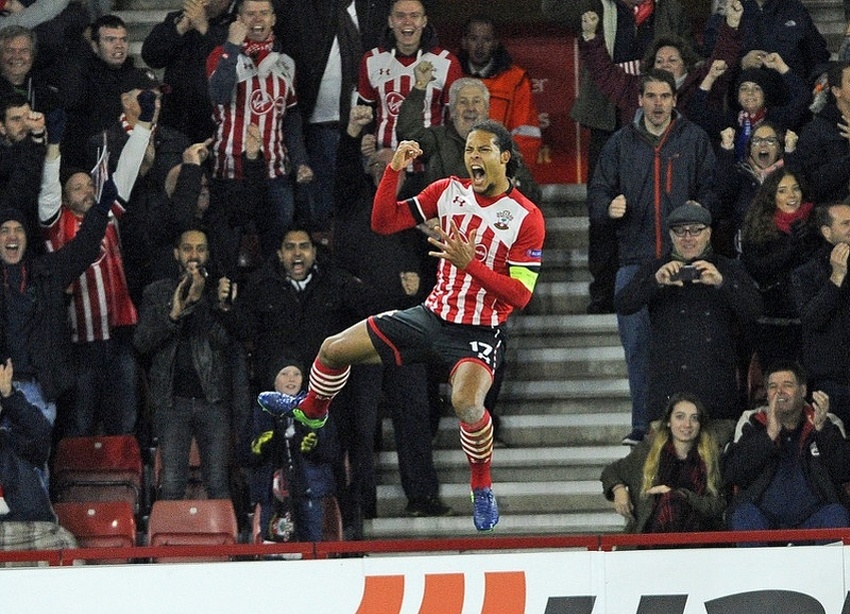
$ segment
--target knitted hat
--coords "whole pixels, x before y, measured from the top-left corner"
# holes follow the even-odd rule
[[[765,107],[781,103],[782,99],[783,86],[779,80],[778,75],[775,71],[759,68],[749,68],[742,71],[736,79],[734,92],[736,104],[739,87],[745,82],[751,82],[756,84],[761,88],[764,95],[764,103]]]
[[[9,207],[8,208],[0,209],[0,225],[8,221],[13,220],[19,222],[26,229],[26,222],[23,213],[19,210],[15,208]]]
[[[295,366],[300,370],[304,378],[305,385],[310,372],[305,369],[304,362],[293,356],[286,355],[274,358],[268,362],[265,376],[268,386],[266,389],[270,390],[274,389],[274,382],[279,371],[288,366]]]

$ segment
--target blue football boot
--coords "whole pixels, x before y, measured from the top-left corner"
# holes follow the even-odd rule
[[[321,429],[325,424],[327,419],[327,415],[320,418],[314,419],[308,417],[298,408],[298,404],[306,397],[307,392],[303,391],[294,396],[274,391],[267,391],[259,394],[257,400],[261,407],[267,412],[276,417],[290,416],[299,422],[313,429]]]
[[[492,488],[486,487],[487,488],[473,489],[471,496],[473,507],[473,518],[476,529],[483,532],[492,531],[499,520],[499,514],[498,507],[495,496],[492,491]]]

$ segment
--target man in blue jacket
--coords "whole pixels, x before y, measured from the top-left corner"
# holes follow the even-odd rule
[[[41,471],[49,455],[51,440],[51,424],[39,409],[28,401],[24,394],[13,382],[14,373],[12,360],[7,358],[5,363],[0,363],[0,550],[62,549],[76,547],[76,541],[69,532],[57,524]]]

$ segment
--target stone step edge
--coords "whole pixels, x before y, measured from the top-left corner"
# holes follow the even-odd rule
[[[624,362],[625,356],[622,346],[607,345],[592,347],[571,347],[517,348],[510,351],[515,361],[525,363],[536,362],[580,363],[589,362]]]
[[[627,378],[599,378],[601,379],[569,380],[506,381],[500,394],[500,398],[515,400],[557,399],[572,400],[587,398],[593,399],[614,397],[621,400],[629,397],[629,387]]]
[[[591,534],[621,532],[625,524],[623,518],[614,512],[592,512],[521,514],[503,514],[493,534],[495,536],[503,536],[519,533],[527,534],[536,530],[548,533],[570,532]],[[454,532],[471,535],[475,534],[469,515],[457,515],[445,517],[431,517],[423,518],[395,517],[377,518],[364,521],[364,533],[368,536],[396,534],[403,535],[434,531],[442,533]]]
[[[546,447],[534,448],[523,447],[513,448],[500,448],[495,451],[495,462],[494,469],[512,469],[530,467],[581,467],[605,465],[627,455],[631,448],[620,445]],[[459,449],[442,449],[434,450],[433,457],[436,465],[440,467],[467,467],[467,460]],[[396,451],[386,450],[378,453],[378,463],[382,468],[398,466]]]
[[[512,334],[529,334],[539,331],[547,333],[556,330],[565,333],[618,333],[616,315],[612,314],[591,315],[581,314],[561,314],[545,315],[519,314],[518,316],[509,320],[506,329]]]
[[[114,11],[110,14],[116,15],[129,25],[155,25],[163,21],[169,13],[181,7],[177,6],[175,8],[169,9],[134,9]]]
[[[517,415],[509,415],[501,416],[502,428],[509,429],[550,428],[581,428],[604,427],[620,427],[631,424],[631,412],[600,412],[598,413],[567,414]],[[458,430],[458,421],[456,417],[450,416],[440,417],[439,430],[453,432]],[[390,418],[382,418],[382,425],[385,433],[392,432],[392,423]]]
[[[527,482],[494,482],[493,489],[497,498],[502,497],[551,496],[598,496],[603,494],[602,486],[600,480],[572,480],[552,482],[543,481]],[[469,496],[469,485],[449,483],[440,485],[440,495],[445,498],[463,498]],[[378,499],[384,501],[395,498],[405,498],[404,492],[400,484],[384,484],[376,486]]]

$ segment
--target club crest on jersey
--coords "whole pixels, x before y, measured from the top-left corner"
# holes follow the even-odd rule
[[[510,222],[512,222],[514,218],[508,210],[504,210],[496,213],[496,221],[494,224],[495,228],[502,230],[508,230]]]
[[[285,100],[281,97],[275,98],[271,98],[268,93],[262,90],[255,90],[251,93],[250,100],[250,107],[252,111],[258,115],[264,115],[270,113],[275,107],[279,112],[284,108]]]

